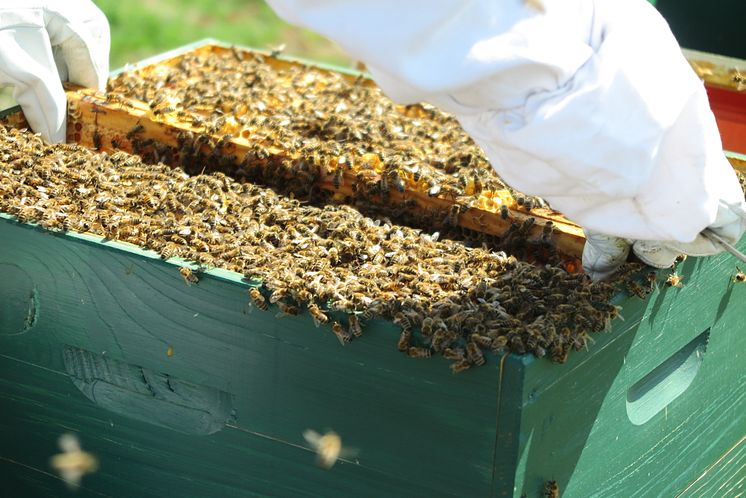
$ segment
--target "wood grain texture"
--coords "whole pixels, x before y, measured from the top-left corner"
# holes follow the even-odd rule
[[[607,352],[570,357],[571,370],[567,374],[552,377],[543,363],[527,360],[522,411],[521,432],[524,436],[523,491],[536,496],[545,480],[556,480],[567,497],[627,497],[674,496],[695,479],[746,433],[746,325],[742,318],[743,305],[746,301],[746,287],[732,282],[736,262],[728,254],[709,258],[690,258],[678,268],[685,285],[681,288],[660,287],[647,301],[629,300],[622,304],[625,327],[604,344],[594,344]],[[693,381],[680,393],[674,378],[663,385],[659,395],[666,396],[666,389],[673,391],[669,404],[641,425],[633,422],[628,411],[630,388],[709,328],[709,340]],[[743,469],[735,465],[722,471],[723,479],[735,486]],[[732,496],[703,494],[697,496]]]
[[[680,492],[702,475],[696,486],[740,486],[741,449],[731,451],[732,459],[720,458],[743,435],[746,394],[743,355],[745,338],[738,303],[744,303],[746,288],[733,283],[734,261],[725,255],[701,260],[690,258],[680,270],[685,277],[684,288],[661,288],[647,301],[617,295],[624,320],[615,320],[611,332],[597,334],[587,353],[574,353],[565,365],[518,356],[489,357],[489,365],[454,377],[441,359],[413,360],[395,352],[396,328],[385,322],[368,322],[363,338],[343,347],[328,329],[314,327],[308,316],[278,318],[250,307],[245,283],[229,272],[201,275],[199,284],[186,287],[175,261],[164,262],[149,252],[116,242],[100,242],[87,235],[53,233],[4,219],[0,221],[0,266],[6,278],[0,310],[0,391],[5,401],[0,423],[4,425],[0,464],[22,490],[64,489],[45,466],[60,432],[75,430],[102,460],[102,471],[83,482],[92,496],[157,496],[174,492],[183,496],[245,495],[304,496],[539,496],[545,480],[556,479],[565,496],[666,496]],[[177,424],[170,426],[153,414],[169,396],[157,396],[159,403],[127,403],[126,396],[104,406],[82,393],[65,365],[64,350],[70,346],[147,371],[145,385],[165,376],[206,392],[226,392],[234,411],[223,429],[208,435],[190,435]],[[634,426],[625,408],[629,388],[709,327],[711,336],[693,384],[648,422]],[[316,467],[301,435],[306,428],[335,430],[360,453],[326,472]]]
[[[262,479],[282,488],[273,494],[252,480],[239,485],[247,492],[298,496],[286,481],[285,473],[303,475],[292,466],[304,466],[307,473],[323,473],[309,497],[322,488],[327,496],[375,495],[486,496],[491,486],[496,434],[496,364],[459,376],[452,375],[445,360],[416,361],[396,352],[397,331],[389,324],[368,322],[363,339],[342,347],[328,328],[315,328],[309,316],[276,319],[271,312],[251,311],[245,284],[203,274],[198,284],[187,287],[174,264],[109,248],[11,222],[0,221],[0,263],[20,268],[16,275],[30,274],[39,302],[36,325],[22,335],[0,335],[4,386],[11,408],[7,427],[18,426],[44,435],[52,452],[56,436],[31,424],[40,417],[32,408],[55,411],[44,420],[59,420],[97,442],[93,449],[103,458],[109,452],[117,472],[125,472],[125,481],[139,481],[134,467],[155,477],[157,470],[145,471],[140,467],[170,462],[171,472],[221,487],[232,481],[221,472],[192,475],[194,462],[181,454],[183,447],[201,448],[236,475],[247,473],[244,467],[272,466]],[[211,436],[188,436],[144,422],[148,414],[140,403],[131,405],[127,433],[99,433],[113,413],[94,404],[74,386],[64,367],[63,347],[72,346],[193,384],[226,391],[232,396],[236,422]],[[306,428],[336,430],[348,445],[359,449],[358,462],[335,466],[328,474],[317,469],[301,435]],[[131,472],[119,466],[121,457],[104,439],[143,446]],[[2,456],[40,469],[39,454],[20,457],[26,452],[20,445],[2,445]],[[137,496],[120,482],[106,477],[95,490],[120,496]],[[0,330],[14,313],[28,314],[27,302],[16,298],[18,305],[2,304]]]

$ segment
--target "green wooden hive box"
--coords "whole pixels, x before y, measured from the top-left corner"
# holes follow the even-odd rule
[[[646,300],[620,293],[613,302],[623,309],[608,332],[596,334],[588,351],[571,354],[565,365],[512,354],[489,357],[487,365],[454,376],[443,359],[414,360],[394,351],[399,329],[385,321],[367,322],[363,339],[343,347],[328,330],[316,328],[310,316],[275,318],[276,310],[250,312],[243,275],[220,270],[206,271],[198,285],[186,286],[177,269],[184,261],[160,259],[154,252],[84,234],[53,232],[0,215],[0,473],[7,496],[64,496],[70,493],[48,464],[61,433],[78,432],[84,449],[98,456],[100,469],[85,478],[76,496],[156,497],[301,496],[325,497],[436,496],[544,496],[546,481],[555,480],[563,497],[735,496],[746,491],[746,283],[735,282],[736,260],[729,255],[683,261],[676,270],[685,278],[683,288],[659,286]],[[302,433],[307,429],[333,429],[353,451],[328,471],[318,467]]]

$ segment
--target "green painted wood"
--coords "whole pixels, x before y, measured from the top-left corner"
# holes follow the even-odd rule
[[[314,493],[323,488],[325,496],[350,496],[349,492],[336,492],[326,479],[346,481],[340,489],[353,486],[357,496],[395,495],[486,496],[491,489],[495,440],[497,366],[477,369],[466,376],[453,376],[443,359],[416,361],[396,353],[397,332],[389,324],[367,324],[365,337],[343,348],[328,328],[316,328],[308,316],[278,319],[271,312],[250,311],[245,283],[204,274],[199,284],[187,288],[175,264],[87,240],[0,220],[0,263],[14,278],[1,286],[18,290],[22,298],[1,302],[0,344],[6,397],[19,399],[6,427],[26,427],[34,434],[42,429],[28,426],[37,418],[26,405],[55,409],[45,420],[66,419],[64,425],[81,430],[82,439],[136,441],[144,447],[142,454],[158,454],[157,460],[170,460],[186,476],[198,462],[183,455],[175,440],[196,447],[218,437],[204,459],[223,453],[223,445],[246,449],[231,454],[225,465],[239,473],[269,457],[281,461],[289,447],[293,449],[286,464],[277,463],[277,473],[268,477],[287,496],[296,495],[280,476],[299,465],[326,477],[307,481]],[[208,436],[189,436],[142,421],[148,417],[139,403],[133,403],[128,433],[100,432],[114,413],[99,407],[74,386],[62,354],[67,345],[196,385],[231,393],[235,421],[230,432],[226,429]],[[359,449],[358,462],[337,466],[327,473],[317,469],[301,435],[306,428],[337,430],[348,444]],[[94,490],[118,496],[137,496],[140,491],[127,484],[140,478],[121,465],[115,451],[102,441],[94,448],[102,460],[101,480]],[[44,443],[27,445],[33,455],[24,460],[5,444],[0,455],[37,468],[51,455],[59,424],[45,433]],[[36,369],[48,382],[24,381],[6,374],[20,370]],[[278,446],[278,454],[235,438],[243,433]],[[128,477],[122,482],[105,479],[107,463]],[[37,301],[31,328],[15,316],[27,317],[32,294]],[[224,485],[223,475],[193,477],[216,486]],[[251,480],[242,483],[242,489],[272,495]],[[166,355],[171,344],[174,356]]]
[[[680,497],[725,496],[746,496],[746,435],[731,447],[698,477],[681,492]]]
[[[628,497],[673,496],[682,490],[746,433],[746,325],[741,317],[746,299],[746,286],[732,283],[736,263],[728,254],[710,258],[689,259],[678,269],[686,284],[681,288],[660,288],[647,301],[627,300],[622,311],[627,329],[614,332],[607,343],[593,345],[604,350],[593,355],[571,357],[567,374],[551,377],[551,365],[526,358],[520,428],[522,434],[520,480],[523,492],[536,496],[547,478],[556,480],[566,497]],[[655,395],[668,401],[664,408],[640,423],[634,412],[635,387],[642,379],[661,383]],[[742,467],[725,478],[734,483],[746,475]],[[658,376],[648,376],[658,368]],[[689,361],[689,367],[677,368]],[[704,494],[699,496],[733,496]]]
[[[681,288],[660,288],[647,300],[617,296],[625,320],[617,319],[609,332],[596,334],[588,352],[573,353],[565,365],[518,356],[489,357],[488,365],[454,377],[442,359],[413,360],[396,352],[397,328],[382,321],[366,324],[364,338],[342,347],[328,328],[316,328],[308,316],[278,318],[250,307],[242,276],[221,270],[202,274],[198,285],[185,286],[176,261],[162,261],[153,252],[87,235],[58,233],[0,218],[0,397],[0,473],[18,496],[65,495],[65,488],[47,465],[60,432],[79,431],[85,447],[101,458],[101,471],[85,480],[82,496],[466,496],[540,496],[544,481],[557,480],[565,496],[672,496],[687,489],[739,489],[743,482],[743,452],[740,447],[723,457],[746,432],[746,380],[744,356],[746,335],[740,313],[746,298],[746,284],[732,283],[736,262],[729,256],[688,260],[679,268],[686,284]],[[325,472],[317,467],[301,435],[306,428],[335,430],[360,453]]]

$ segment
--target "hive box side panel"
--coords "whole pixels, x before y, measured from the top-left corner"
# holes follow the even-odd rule
[[[343,347],[327,328],[315,328],[309,316],[275,318],[276,308],[266,312],[251,308],[245,283],[202,273],[199,284],[187,286],[175,265],[138,250],[127,252],[115,243],[88,242],[5,220],[0,220],[0,267],[18,283],[3,287],[0,341],[4,370],[31,366],[71,387],[54,408],[72,417],[65,424],[87,430],[84,419],[72,422],[85,404],[91,404],[91,419],[106,420],[112,407],[130,407],[122,415],[155,423],[169,435],[156,438],[148,423],[135,424],[139,439],[152,443],[152,451],[169,452],[166,440],[193,429],[185,425],[199,409],[213,413],[212,393],[228,393],[232,414],[225,428],[211,435],[195,435],[195,440],[229,437],[225,434],[251,434],[277,446],[279,454],[306,446],[302,431],[333,429],[358,453],[331,472],[354,487],[360,472],[370,472],[372,488],[361,488],[354,494],[418,495],[487,495],[491,489],[495,456],[498,367],[494,364],[454,376],[442,359],[414,360],[396,352],[397,331],[387,323],[367,323],[364,337]],[[257,455],[273,452],[250,447],[231,464],[235,470],[256,464]],[[110,410],[92,404],[91,379],[107,382],[107,398],[96,401]],[[155,407],[167,403],[187,407],[181,410],[169,405],[180,421],[158,419]],[[28,404],[46,404],[47,391],[61,388],[46,386],[27,396]],[[284,462],[278,457],[274,482],[284,482],[282,476],[301,460]],[[13,423],[22,428],[34,418],[18,406]],[[87,359],[71,365],[66,352],[72,351]],[[156,391],[158,403],[148,405],[142,395]],[[313,456],[306,451],[302,458],[313,471]],[[222,453],[222,444],[208,445],[211,452]],[[177,472],[187,475],[192,471],[186,462]],[[97,434],[101,445],[112,435]],[[98,365],[92,375],[82,365]],[[228,445],[250,444],[235,440]],[[143,371],[139,379],[130,372]],[[112,489],[113,481],[100,489]],[[29,459],[20,463],[37,466]],[[179,396],[181,387],[189,394]]]
[[[742,303],[746,302],[746,286],[732,281],[736,270],[733,258],[726,254],[709,258],[688,258],[677,270],[685,279],[681,288],[660,286],[646,301],[631,299],[622,303],[626,329],[612,336],[608,344],[594,344],[603,351],[588,358],[571,358],[569,363],[578,362],[566,375],[555,376],[540,361],[528,366],[525,383],[522,440],[528,441],[522,449],[524,491],[530,496],[539,492],[545,480],[557,480],[565,496],[590,497],[672,496],[682,490],[746,434],[746,373],[743,356],[746,349],[746,332],[741,315]]]

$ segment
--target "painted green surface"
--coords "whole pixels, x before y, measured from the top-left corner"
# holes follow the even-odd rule
[[[474,370],[467,378],[453,376],[443,359],[415,361],[395,352],[397,336],[390,327],[368,324],[364,339],[342,347],[328,328],[316,328],[309,317],[275,319],[274,312],[250,311],[245,284],[204,275],[198,285],[187,287],[173,264],[4,221],[0,223],[0,264],[8,278],[1,287],[16,298],[0,303],[3,397],[9,400],[0,416],[5,435],[13,426],[31,434],[19,445],[3,443],[0,456],[46,472],[57,434],[73,428],[101,459],[101,470],[90,482],[93,489],[116,496],[144,496],[142,486],[154,496],[163,496],[165,490],[182,490],[184,496],[206,496],[192,491],[183,478],[193,479],[208,487],[232,486],[258,493],[298,496],[297,489],[309,489],[307,496],[351,496],[379,496],[383,493],[438,496],[457,495],[486,496],[490,491],[495,442],[496,366]],[[141,421],[149,417],[138,399],[118,415],[97,406],[73,385],[62,355],[67,345],[199,386],[230,393],[234,412],[228,428],[208,436],[191,436]],[[345,443],[360,450],[356,463],[342,463],[327,472],[317,469],[301,435],[307,427],[321,431],[330,427],[343,436]],[[229,475],[193,470],[203,466],[199,459],[182,453],[182,447],[201,448],[201,459],[219,458]],[[279,489],[272,493],[252,476],[256,467],[262,468],[272,466],[257,474]],[[277,451],[261,449],[252,443],[257,438],[277,446]],[[140,395],[134,378],[130,384],[133,398]],[[130,444],[142,447],[134,456]],[[167,357],[168,345],[173,347],[173,357]],[[145,480],[139,473],[158,477]]]
[[[491,357],[488,365],[454,377],[442,359],[414,360],[395,352],[397,329],[383,322],[367,323],[365,336],[343,348],[327,328],[315,328],[308,316],[279,318],[249,307],[245,284],[228,271],[202,276],[198,285],[186,286],[175,265],[131,246],[74,234],[54,234],[4,219],[0,223],[0,397],[0,474],[15,496],[65,496],[65,488],[47,464],[61,432],[78,431],[85,448],[100,456],[101,471],[85,479],[81,496],[519,496],[539,496],[544,480],[557,479],[565,497],[612,496],[671,496],[689,487],[743,490],[746,453],[740,446],[721,459],[746,433],[746,337],[739,304],[746,302],[746,284],[732,284],[735,262],[728,256],[686,261],[681,270],[686,285],[680,289],[660,288],[648,301],[619,297],[624,321],[617,319],[611,332],[598,334],[589,351],[573,354],[564,366],[530,357]],[[336,430],[358,453],[327,471],[318,468],[301,435],[306,428]],[[663,410],[631,421],[630,409],[649,392],[670,400]]]

